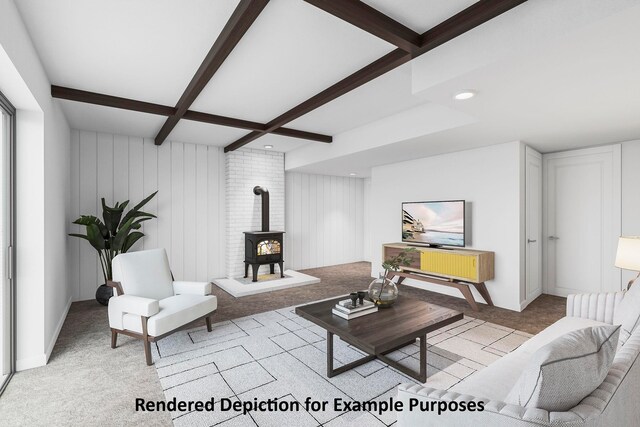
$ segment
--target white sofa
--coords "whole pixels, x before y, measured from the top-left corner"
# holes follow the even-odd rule
[[[111,347],[115,349],[118,334],[123,334],[143,340],[147,366],[152,364],[150,344],[182,328],[195,320],[205,319],[208,331],[212,331],[211,316],[217,307],[217,298],[211,294],[211,282],[196,282],[174,281],[165,249],[155,249],[121,254],[115,257],[112,263],[114,280],[109,282],[109,286],[113,287],[115,292],[108,305],[109,322],[112,334]]]
[[[454,427],[479,426],[583,426],[596,427],[640,426],[640,363],[638,357],[640,350],[640,327],[636,328],[624,345],[618,349],[613,363],[604,382],[578,405],[566,412],[551,412],[536,408],[527,408],[503,402],[532,355],[537,349],[568,332],[592,326],[612,324],[614,312],[624,297],[624,292],[611,293],[572,295],[568,296],[566,316],[533,337],[517,349],[447,391],[413,384],[404,384],[399,387],[398,396],[404,404],[404,410],[398,414],[398,426],[449,426]],[[411,398],[423,401],[483,401],[485,406],[484,411],[468,412],[424,412],[407,410]]]

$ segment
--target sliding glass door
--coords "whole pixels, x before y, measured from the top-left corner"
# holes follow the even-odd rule
[[[14,309],[15,295],[12,276],[14,264],[13,256],[14,238],[14,203],[13,199],[14,191],[14,175],[15,131],[15,109],[0,92],[0,230],[0,395],[4,389],[15,369],[15,323]]]

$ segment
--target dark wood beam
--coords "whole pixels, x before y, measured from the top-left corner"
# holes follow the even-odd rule
[[[51,85],[51,97],[62,99],[140,112],[165,116],[171,116],[175,114],[175,108],[173,107],[103,94],[64,87]],[[217,125],[263,132],[268,128],[266,124],[229,117],[188,110],[183,114],[183,119],[202,122]],[[332,136],[282,127],[271,132],[280,135],[321,142],[332,142]]]
[[[52,85],[51,92],[52,97],[62,99],[93,104],[122,109],[165,116],[172,116],[175,112],[175,108],[167,106],[108,95]]]
[[[306,2],[331,14],[357,27],[386,41],[407,52],[411,52],[419,48],[421,41],[421,35],[363,2],[358,0],[305,0]]]
[[[155,139],[155,145],[161,145],[198,96],[262,11],[267,5],[269,0],[241,0],[189,84],[176,105],[174,114],[168,117]]]
[[[267,124],[267,128],[261,132],[252,132],[229,145],[225,147],[224,151],[226,152],[235,150],[262,136],[267,133],[272,132],[291,121],[370,81],[377,77],[398,66],[409,61],[411,58],[410,54],[400,49],[396,49],[374,62],[366,66],[323,91],[286,112],[281,115]]]
[[[332,142],[332,137],[327,135],[298,130],[284,127],[280,127],[270,132],[271,133],[284,136],[290,137],[310,140],[319,142],[330,143]]]
[[[528,0],[481,0],[422,34],[419,48],[410,53],[397,49],[361,69],[337,83],[279,116],[268,123],[266,131],[253,131],[225,147],[224,151],[227,152],[235,150],[303,115],[358,87],[403,64],[463,34],[527,1]]]
[[[261,123],[245,120],[205,113],[188,110],[183,117],[183,119],[213,124],[263,132],[267,132],[267,125]],[[332,142],[332,136],[283,127],[281,127],[269,132],[280,135],[285,136],[321,142],[328,143]]]
[[[528,0],[480,0],[452,17],[434,27],[422,34],[421,39],[420,48],[414,53],[414,57],[421,55],[479,26],[527,1]]]

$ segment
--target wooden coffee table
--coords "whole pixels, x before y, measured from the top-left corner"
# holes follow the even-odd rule
[[[464,315],[460,312],[412,298],[400,296],[392,307],[348,321],[332,314],[331,310],[337,302],[349,297],[344,296],[295,308],[297,315],[327,330],[327,376],[332,377],[377,358],[401,372],[423,383],[426,382],[426,334],[462,319]],[[333,335],[337,335],[341,339],[368,354],[368,356],[334,369],[333,364]],[[386,354],[415,342],[420,337],[420,371],[416,372],[388,358]]]

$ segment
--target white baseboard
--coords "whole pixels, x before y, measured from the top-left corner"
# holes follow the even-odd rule
[[[540,290],[540,291],[520,303],[520,312],[524,310],[528,305],[536,299],[542,294],[542,290]]]
[[[47,363],[50,357],[54,347],[68,314],[73,298],[70,298],[66,305],[63,313],[59,320],[55,330],[52,338],[49,344],[46,349],[45,358],[46,356],[45,364]]]
[[[29,358],[21,359],[16,360],[16,371],[21,371],[34,368],[39,367],[46,365],[47,361],[47,355],[43,353],[42,355],[34,356]]]
[[[16,360],[16,371],[22,371],[38,367],[44,366],[47,364],[61,330],[70,308],[72,302],[72,298],[70,298],[59,320],[51,340],[46,349],[45,353],[35,356]]]

